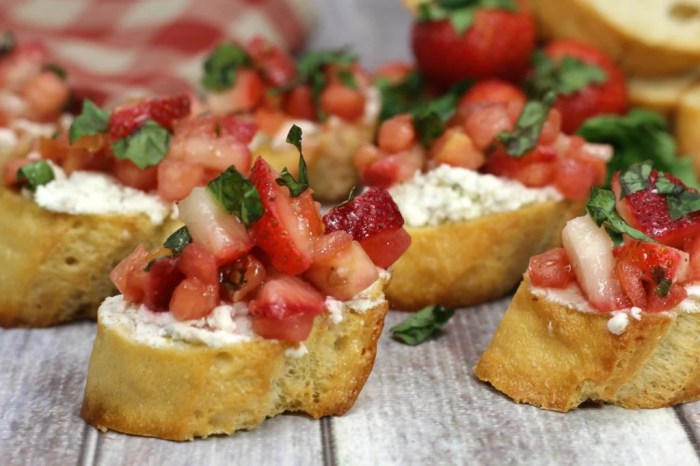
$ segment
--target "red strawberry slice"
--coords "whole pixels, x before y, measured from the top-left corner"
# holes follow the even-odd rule
[[[173,96],[150,99],[133,104],[119,107],[111,114],[109,121],[109,133],[112,139],[116,140],[128,136],[139,129],[148,119],[152,119],[160,125],[171,131],[175,121],[188,115],[190,111],[190,98],[186,93]]]
[[[243,120],[243,119],[229,115],[221,118],[221,129],[224,134],[232,135],[235,139],[244,144],[249,144],[257,132],[259,127],[253,122]]]
[[[403,229],[404,220],[396,204],[388,192],[380,188],[372,187],[353,200],[329,210],[323,218],[327,233],[343,230],[351,234],[355,240],[359,241],[374,263],[382,267],[387,267],[396,260],[410,246],[410,240]]]
[[[678,248],[682,247],[684,238],[700,235],[700,212],[691,213],[676,220],[672,219],[669,212],[665,195],[658,193],[655,188],[658,172],[653,170],[649,179],[651,183],[650,187],[621,198],[621,189],[619,181],[619,174],[615,175],[612,182],[612,187],[617,199],[616,206],[618,212],[627,223],[663,244]],[[682,182],[670,174],[666,174],[667,179],[680,186],[684,186]],[[685,187],[689,190],[695,192],[692,188]]]
[[[651,283],[658,284],[662,279],[676,281],[684,279],[688,271],[689,258],[686,252],[660,244],[634,240],[629,240],[613,249],[613,255],[617,261],[624,261],[632,263],[639,268],[642,274],[641,278]]]
[[[305,271],[311,264],[311,241],[312,235],[309,228],[304,226],[309,224],[309,220],[302,216],[303,209],[295,209],[295,202],[290,196],[288,188],[280,186],[276,182],[278,174],[263,158],[257,158],[250,172],[250,179],[258,190],[264,210],[263,216],[251,225],[250,232],[255,244],[266,252],[273,267],[280,272],[290,275],[296,275]]]
[[[253,323],[253,330],[263,337],[297,342],[305,340],[311,332],[315,316],[319,314],[325,310],[324,297],[310,284],[297,277],[280,275],[268,280],[260,289],[255,299],[249,302],[249,309],[254,318]]]

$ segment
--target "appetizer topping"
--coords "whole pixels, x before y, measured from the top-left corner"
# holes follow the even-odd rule
[[[412,29],[412,49],[420,70],[432,83],[444,89],[462,80],[498,78],[516,81],[523,77],[527,69],[529,59],[535,46],[536,30],[533,17],[523,6],[523,2],[512,0],[482,1],[470,0],[451,1],[436,0],[423,3]]]
[[[48,183],[54,179],[54,173],[50,165],[45,160],[39,160],[37,161],[28,163],[19,168],[16,172],[17,179],[23,187],[26,187],[32,191],[34,191],[40,186]]]
[[[503,144],[505,151],[511,156],[516,157],[520,157],[533,150],[537,145],[540,139],[543,128],[549,116],[551,107],[554,102],[555,94],[549,93],[544,97],[542,101],[534,100],[529,101],[525,104],[521,113],[517,120],[513,132],[506,131],[499,134],[496,139]]]
[[[393,339],[412,346],[416,346],[434,337],[453,315],[455,311],[438,305],[432,305],[426,307],[390,329]]]
[[[362,234],[362,241],[356,241],[349,232],[339,229],[326,231],[319,210],[307,188],[295,196],[266,161],[259,158],[254,162],[249,179],[231,166],[205,187],[195,187],[179,204],[179,215],[185,226],[172,234],[161,248],[150,253],[140,247],[115,268],[110,277],[128,302],[144,305],[154,312],[170,311],[178,320],[194,320],[206,318],[221,304],[247,303],[254,331],[258,336],[298,342],[305,340],[312,328],[315,316],[324,311],[327,297],[343,301],[357,298],[381,278],[377,266],[388,267],[409,245],[400,239],[409,236],[402,228],[403,220],[387,193],[381,192],[349,201],[347,211],[333,213],[337,223]],[[299,148],[301,157],[301,136],[295,127],[289,134],[290,142]],[[393,216],[380,220],[381,207],[377,202],[388,202]],[[390,251],[377,254],[371,252],[381,247]]]
[[[647,312],[659,312],[674,309],[688,296],[687,285],[700,280],[700,243],[698,239],[698,210],[691,209],[675,220],[671,217],[669,204],[673,204],[682,193],[694,198],[696,192],[671,176],[655,170],[648,164],[640,164],[613,176],[613,192],[596,188],[587,206],[590,215],[570,220],[562,231],[563,249],[556,249],[531,258],[528,272],[533,286],[547,288],[566,289],[572,286],[578,287],[594,309],[604,312],[633,308],[639,308]],[[615,248],[609,233],[622,242]]]
[[[229,43],[222,43],[216,47],[210,55],[204,62],[204,75],[201,80],[202,86],[208,90],[218,92],[231,88],[236,82],[236,72],[238,69],[250,66],[252,61],[246,50],[239,46]]]

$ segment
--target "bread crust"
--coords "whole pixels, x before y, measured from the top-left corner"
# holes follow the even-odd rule
[[[580,213],[583,208],[583,203],[563,200],[534,203],[514,211],[485,216],[479,219],[434,227],[406,228],[412,239],[411,246],[392,267],[392,279],[385,292],[392,308],[414,312],[432,303],[450,307],[468,306],[500,297],[514,289],[527,266],[530,257],[558,245],[560,241],[560,232],[566,222]]]
[[[248,342],[215,347],[175,341],[166,347],[156,347],[135,341],[128,333],[114,325],[108,326],[99,318],[96,338],[89,366],[81,415],[88,423],[99,429],[180,441],[217,434],[230,434],[237,430],[254,428],[265,419],[287,411],[308,413],[313,418],[344,414],[352,407],[372,368],[388,305],[385,301],[364,313],[345,312],[343,321],[333,324],[328,312],[319,315],[305,344],[309,353],[299,358],[284,355],[286,349],[294,346],[282,341],[258,339]]]
[[[640,321],[631,317],[624,333],[616,335],[607,330],[607,322],[612,316],[608,313],[584,313],[533,295],[527,276],[516,293],[493,338],[474,369],[475,375],[519,403],[528,403],[545,409],[566,412],[588,400],[631,408],[654,408],[670,406],[700,398],[700,347],[696,344],[700,323],[700,313],[641,313]]]
[[[4,273],[0,275],[0,327],[43,327],[81,318],[95,318],[98,305],[106,297],[114,294],[115,290],[108,276],[113,267],[140,243],[152,248],[160,243],[180,223],[169,219],[161,225],[153,225],[145,215],[130,216],[108,215],[74,215],[52,212],[40,207],[32,201],[12,191],[0,189],[0,261],[3,265]]]
[[[359,184],[359,177],[353,163],[353,156],[359,147],[372,141],[375,129],[373,124],[368,124],[363,122],[353,123],[348,123],[335,118],[319,125],[319,133],[309,135],[304,137],[304,157],[307,164],[310,185],[314,191],[314,197],[321,202],[332,203],[345,200],[352,188]],[[298,162],[299,158],[297,150],[294,146],[274,147],[267,142],[262,144],[253,151],[253,155],[263,157],[273,168],[279,172],[286,168],[296,177],[298,173]]]
[[[624,5],[616,5],[617,1],[601,0],[527,0],[527,4],[534,14],[539,24],[539,29],[545,37],[572,39],[588,43],[605,51],[628,73],[641,76],[661,76],[684,72],[696,67],[700,59],[700,37],[694,24],[674,17],[672,2],[658,1],[635,8],[634,1],[627,1],[630,10],[625,15],[617,14],[615,9],[621,9]],[[660,34],[651,34],[654,28],[666,28]]]

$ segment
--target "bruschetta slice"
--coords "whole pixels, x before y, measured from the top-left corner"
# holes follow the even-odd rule
[[[613,191],[596,190],[588,204],[589,215],[570,220],[562,231],[563,248],[554,249],[532,258],[527,273],[494,336],[475,368],[475,375],[514,400],[557,411],[569,411],[587,400],[633,408],[652,408],[670,406],[700,398],[699,358],[700,350],[695,342],[700,323],[697,317],[700,304],[698,281],[700,277],[700,211],[696,200],[700,195],[672,176],[652,169],[648,164],[634,166],[613,178]],[[623,241],[615,247],[611,235]]]
[[[395,260],[405,249],[405,243],[379,250],[371,243],[401,235],[401,227],[385,227],[381,218],[401,216],[387,193],[381,190],[371,190],[322,216],[312,198],[303,162],[298,180],[284,172],[280,175],[265,161],[258,157],[248,179],[232,167],[204,188],[196,187],[179,205],[179,215],[185,225],[165,242],[165,247],[149,252],[140,246],[116,268],[111,277],[122,294],[106,300],[99,309],[97,334],[89,367],[81,415],[96,428],[180,441],[254,428],[266,418],[287,411],[303,412],[315,418],[343,414],[352,407],[371,370],[388,305],[382,291],[388,280],[387,248]]]

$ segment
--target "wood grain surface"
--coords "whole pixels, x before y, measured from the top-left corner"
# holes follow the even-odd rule
[[[316,421],[303,416],[285,415],[269,420],[253,431],[187,443],[180,443],[109,433],[102,434],[87,426],[78,416],[87,365],[95,330],[94,323],[86,322],[42,330],[0,330],[0,466],[9,465],[267,465],[383,465],[460,464],[695,465],[699,464],[700,402],[672,409],[632,411],[608,406],[588,406],[567,414],[548,412],[524,405],[517,405],[474,378],[471,369],[488,342],[510,299],[505,299],[459,311],[438,338],[418,347],[407,347],[389,339],[388,329],[406,316],[395,311],[389,315],[374,370],[353,409],[343,417]],[[396,0],[317,0],[321,18],[319,31],[312,37],[310,48],[352,46],[370,68],[388,59],[408,59],[408,16]]]

